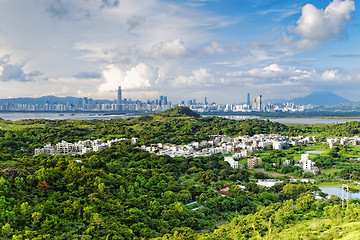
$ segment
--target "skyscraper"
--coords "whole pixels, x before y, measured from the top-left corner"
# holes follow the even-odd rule
[[[205,97],[205,105],[207,105],[208,104],[207,97]]]
[[[256,100],[257,104],[257,110],[261,110],[262,108],[262,95],[259,94],[257,97],[257,102]]]
[[[248,93],[247,96],[247,104],[249,108],[250,106],[250,93]]]
[[[160,96],[159,106],[160,105],[164,105],[164,96]]]
[[[122,102],[122,97],[121,86],[119,86],[118,89],[117,104],[119,104],[119,106]]]
[[[121,86],[119,86],[118,89],[117,103],[116,107],[117,105],[117,110],[121,111],[122,109],[122,97]]]

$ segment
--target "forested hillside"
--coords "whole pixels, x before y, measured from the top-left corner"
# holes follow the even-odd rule
[[[0,223],[3,237],[8,238],[15,235],[14,239],[36,238],[53,239],[54,235],[58,239],[134,239],[160,237],[166,234],[172,234],[181,229],[192,232],[213,231],[217,221],[227,221],[239,214],[244,215],[255,213],[258,207],[296,197],[301,193],[313,190],[313,186],[301,184],[295,195],[286,191],[286,186],[281,184],[268,191],[249,181],[250,172],[246,170],[234,170],[219,157],[201,158],[173,158],[151,154],[134,148],[125,141],[117,145],[99,152],[78,156],[50,156],[44,155],[34,158],[23,158],[9,169],[3,169],[0,179],[1,207]],[[223,197],[216,192],[226,183],[230,183],[229,178],[240,181],[246,186],[247,192],[235,187],[229,193],[229,197]],[[184,205],[195,201],[197,203],[188,207]],[[204,206],[197,210],[192,210],[197,206]]]
[[[355,224],[359,219],[360,207],[354,199],[347,210],[341,208],[337,197],[324,201],[315,200],[314,194],[320,190],[313,184],[290,183],[286,176],[282,178],[283,182],[268,189],[258,185],[250,179],[270,177],[265,174],[243,169],[232,169],[221,155],[192,158],[160,156],[143,151],[126,140],[101,151],[81,155],[51,156],[42,154],[34,158],[33,149],[48,143],[54,144],[62,140],[73,142],[90,138],[112,139],[116,137],[138,137],[142,145],[160,142],[187,143],[196,140],[207,139],[211,134],[241,135],[263,133],[341,135],[358,133],[360,126],[357,122],[329,126],[325,125],[291,126],[255,119],[238,121],[214,117],[201,117],[185,108],[176,108],[166,112],[137,118],[87,121],[83,120],[50,121],[46,120],[0,121],[0,226],[2,239],[220,239],[264,239],[315,238],[332,239],[337,237],[341,229],[344,237],[350,237],[353,232],[359,232],[360,226]],[[338,175],[344,178],[352,178],[355,172],[344,169]],[[327,167],[334,162],[320,156],[316,161]],[[231,186],[226,196],[219,194],[220,190],[227,186]],[[303,230],[305,221],[312,225],[309,231]],[[299,235],[291,235],[291,231],[298,231]]]

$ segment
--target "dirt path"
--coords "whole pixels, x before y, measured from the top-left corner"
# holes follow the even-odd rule
[[[267,172],[263,169],[252,169],[257,172],[262,172],[269,175],[273,177],[277,177],[286,176],[291,178],[294,179],[294,177],[290,175],[283,174],[270,172]]]

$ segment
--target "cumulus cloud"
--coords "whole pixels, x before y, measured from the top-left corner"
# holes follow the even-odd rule
[[[277,64],[271,64],[263,68],[255,68],[248,70],[228,72],[226,75],[229,83],[239,85],[240,83],[251,88],[261,88],[269,92],[269,94],[274,94],[274,92],[280,92],[278,93],[289,91],[296,93],[298,93],[306,88],[306,91],[318,91],[326,89],[330,91],[336,91],[343,90],[351,83],[352,86],[357,86],[359,75],[344,72],[340,69],[329,69],[320,71],[313,68],[305,69],[289,66],[280,66]]]
[[[175,79],[171,82],[171,86],[176,87],[180,87],[197,86],[201,86],[208,85],[214,82],[214,77],[209,73],[208,72],[206,68],[199,68],[201,69],[194,70],[190,76],[180,76]]]
[[[119,67],[112,65],[108,66],[106,70],[103,71],[103,75],[105,80],[105,82],[101,84],[99,88],[99,92],[108,92],[115,91],[120,85],[124,90],[139,89],[146,89],[152,87],[154,87],[159,79],[159,69],[154,66],[148,66],[144,63],[140,63],[132,68],[126,71],[121,70]]]
[[[281,67],[277,64],[271,64],[263,68],[255,68],[245,71],[237,71],[229,72],[225,75],[229,78],[235,79],[237,81],[241,81],[248,84],[264,84],[268,85],[275,84],[275,85],[282,84],[298,84],[301,82],[305,83],[306,82],[311,82],[314,80],[321,79],[321,76],[318,75],[315,70],[298,69],[291,67]],[[231,81],[234,82],[234,80]]]
[[[3,82],[10,81],[27,82],[34,81],[37,76],[41,75],[41,72],[37,71],[34,71],[26,73],[24,69],[25,64],[14,64],[10,63],[10,56],[7,55],[1,58],[0,59],[0,81],[5,81]]]
[[[156,58],[160,57],[171,58],[180,57],[184,57],[188,55],[188,51],[184,44],[184,43],[181,39],[177,39],[173,41],[171,41],[161,42],[156,44],[152,47],[152,51],[151,55]]]
[[[204,47],[204,52],[211,54],[223,54],[225,51],[225,47],[218,42],[217,41],[213,41],[209,46]]]
[[[321,76],[323,80],[327,81],[331,81],[335,80],[338,76],[338,70],[329,70],[324,72],[323,72]]]
[[[261,69],[257,68],[254,68],[244,73],[242,73],[240,74],[248,77],[265,78],[270,78],[279,77],[283,75],[284,74],[282,69],[280,68],[278,64],[270,64],[270,65],[265,67]]]
[[[274,72],[280,72],[282,71],[278,64],[272,64],[270,65],[265,67],[264,69],[265,71]]]
[[[352,17],[351,12],[355,10],[355,3],[351,0],[335,0],[327,6],[325,10],[317,9],[313,4],[306,4],[302,9],[302,14],[297,22],[297,26],[289,26],[287,30],[301,37],[300,41],[295,40],[293,36],[284,35],[284,42],[300,50],[312,50],[319,46],[322,43],[344,38],[347,26]]]

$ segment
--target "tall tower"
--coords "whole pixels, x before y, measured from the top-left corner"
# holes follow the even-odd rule
[[[262,108],[262,95],[259,94],[257,97],[257,110],[261,110]]]
[[[119,86],[118,89],[117,103],[120,104],[122,103],[122,97],[121,86]]]
[[[118,89],[117,103],[117,107],[119,111],[120,110],[121,112],[122,108],[122,97],[121,86],[119,86]]]
[[[247,104],[250,109],[250,93],[248,93],[247,96]]]

